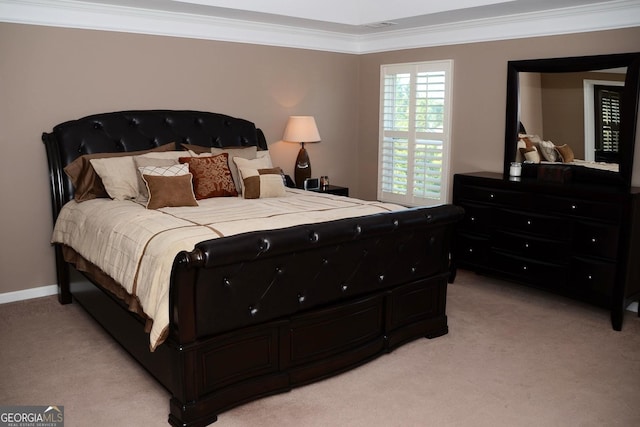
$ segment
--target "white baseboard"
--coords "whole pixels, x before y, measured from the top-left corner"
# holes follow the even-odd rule
[[[24,290],[4,293],[0,293],[0,304],[8,303],[18,301],[25,300],[47,296],[56,295],[58,292],[58,285],[50,285]]]

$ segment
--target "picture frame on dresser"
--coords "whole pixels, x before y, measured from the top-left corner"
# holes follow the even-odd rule
[[[631,302],[640,300],[640,203],[640,187],[631,186],[640,88],[640,53],[510,61],[508,66],[504,161],[503,172],[479,172],[454,175],[453,203],[466,209],[464,219],[458,225],[452,253],[452,281],[458,267],[577,299],[609,310],[612,329],[621,331],[626,308]],[[523,96],[530,88],[521,87],[520,81],[530,74],[541,87],[546,77],[577,72],[584,81],[590,78],[580,75],[596,71],[610,73],[623,71],[623,85],[619,101],[620,115],[616,165],[587,165],[576,162],[524,162],[521,168],[512,168],[512,163],[520,164],[518,143],[529,134],[543,133],[538,141],[549,140],[540,127],[523,122]],[[570,135],[579,140],[583,137],[569,118],[573,115],[554,112],[566,121],[559,127],[571,129]],[[556,140],[554,144],[569,144],[575,141]],[[585,153],[580,146],[575,146],[575,152]],[[516,169],[520,172],[515,177],[510,171]],[[585,134],[591,124],[585,124]]]

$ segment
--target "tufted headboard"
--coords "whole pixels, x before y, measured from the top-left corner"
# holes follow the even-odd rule
[[[46,147],[50,174],[54,220],[64,204],[73,198],[74,192],[72,185],[63,168],[81,155],[106,152],[127,152],[151,149],[171,142],[213,147],[246,146],[256,146],[265,151],[268,147],[263,133],[250,121],[216,113],[182,110],[140,110],[103,113],[65,122],[55,126],[51,133],[42,133],[42,139]]]

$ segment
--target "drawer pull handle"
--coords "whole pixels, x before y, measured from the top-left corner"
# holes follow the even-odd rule
[[[532,223],[532,221],[530,220],[528,220],[526,221],[527,225],[531,225]]]
[[[573,204],[571,206],[572,211],[573,210],[577,209],[577,205]]]
[[[525,272],[528,268],[525,264],[522,268]]]
[[[591,241],[592,243],[596,243],[597,241],[598,240],[594,237],[590,239],[592,240]]]
[[[529,243],[527,242],[525,242],[524,246],[525,248],[529,248]]]
[[[475,220],[475,217],[470,217],[470,221],[473,222],[475,222],[476,218]]]
[[[590,275],[587,275],[587,279],[590,280],[592,280],[593,276],[592,278],[592,275],[588,274]]]
[[[473,248],[469,248],[468,252],[471,253],[473,253]]]
[[[493,194],[494,193],[490,194],[490,198],[492,199],[496,196]]]

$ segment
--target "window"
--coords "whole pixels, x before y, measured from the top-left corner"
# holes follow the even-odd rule
[[[430,206],[444,204],[448,196],[451,108],[451,80],[453,60],[405,64],[383,65],[381,69],[381,93],[379,147],[378,200],[411,206]]]
[[[618,151],[619,145],[620,111],[620,100],[622,95],[623,87],[615,86],[608,86],[594,85],[594,91],[595,95],[594,99],[595,105],[594,109],[595,113],[595,160],[604,162],[619,163]]]

